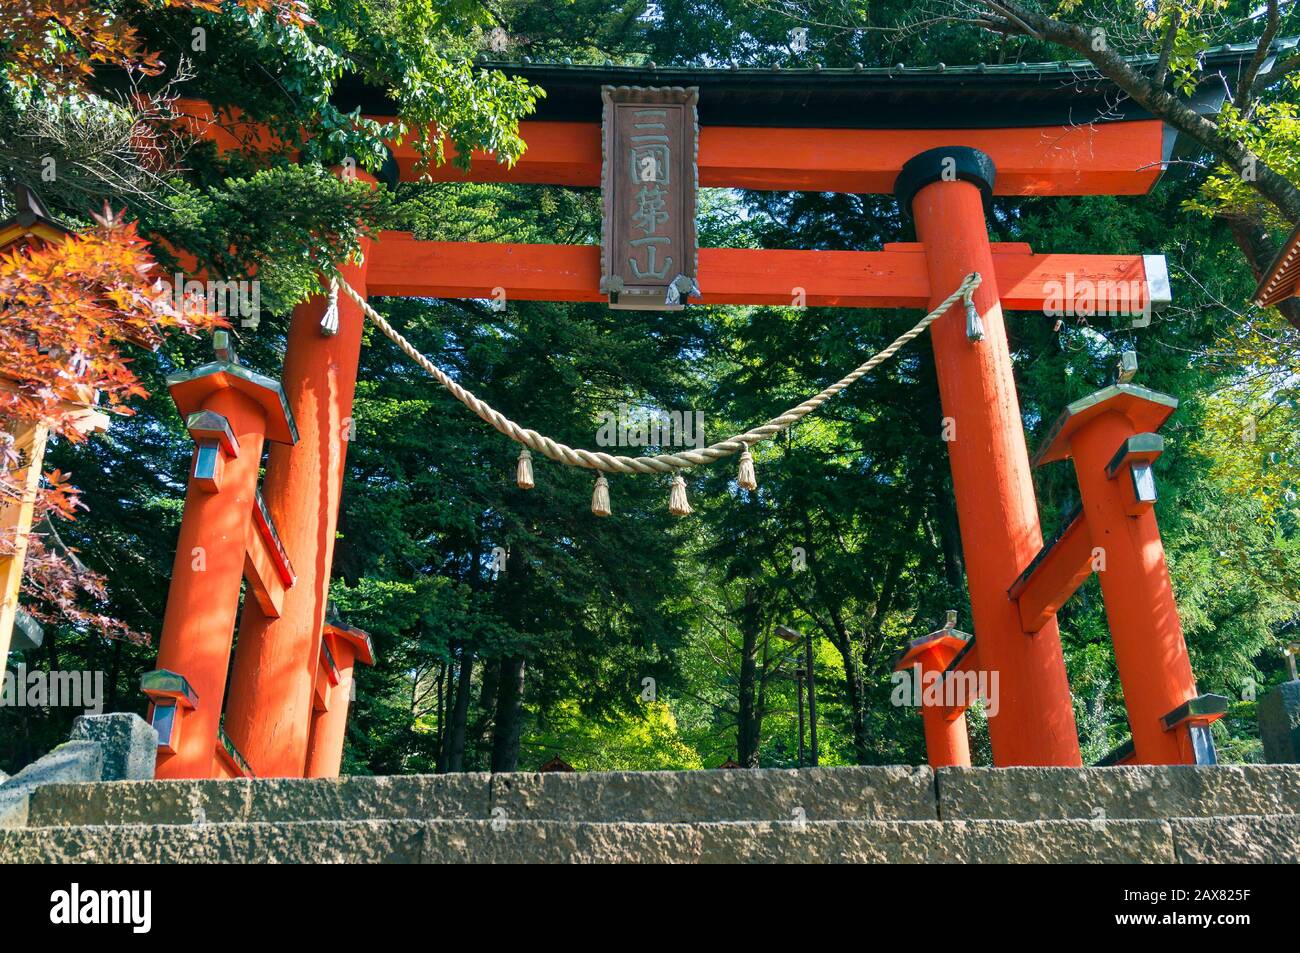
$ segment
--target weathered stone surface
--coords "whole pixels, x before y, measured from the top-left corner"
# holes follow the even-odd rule
[[[1147,819],[1300,813],[1300,766],[1266,765],[1224,765],[1216,766],[1125,766],[1102,768],[942,768],[936,774],[940,818],[944,820],[981,819],[1038,820],[1077,818],[1086,819]]]
[[[245,820],[254,782],[239,780],[225,781],[117,781],[98,784],[54,784],[42,788],[33,795],[29,824],[34,827],[73,825],[185,824]]]
[[[370,821],[54,828],[0,832],[0,858],[7,862],[222,863],[413,863],[806,863],[1173,862],[1174,855],[1168,824],[1157,821],[1124,821],[1095,824],[1080,821],[1012,822],[1001,821],[942,823],[937,821],[715,822],[695,824],[469,821]],[[1262,851],[1251,859],[1269,859]]]
[[[551,821],[494,821],[449,822],[437,821],[426,825],[423,862],[437,864],[460,863],[698,863],[702,838],[698,825],[629,823],[598,824]]]
[[[134,782],[93,785],[56,785],[39,790],[32,800],[30,825],[35,826],[71,824],[173,824],[331,820],[468,818],[489,818],[489,776],[485,773],[432,776],[354,777],[335,779],[274,779]]]
[[[147,721],[132,713],[112,713],[80,716],[74,721],[70,738],[74,741],[92,741],[101,744],[103,759],[102,779],[106,781],[119,780],[148,780],[153,778],[157,755],[158,733]]]
[[[483,818],[489,817],[489,775],[485,773],[375,777],[360,776],[335,779],[281,780],[277,783],[255,782],[247,816],[253,820],[408,819],[413,820]]]
[[[569,774],[477,774],[426,776],[154,782],[131,785],[57,786],[42,790],[33,801],[31,825],[130,823],[187,824],[195,822],[374,819],[490,818],[495,806],[509,819],[608,821],[786,820],[800,810],[809,819],[936,819],[931,773],[928,768],[894,767],[753,771],[665,772]]]
[[[21,828],[27,826],[30,810],[30,797],[28,792],[14,792],[8,795],[0,787],[0,830],[8,828]]]
[[[555,820],[605,822],[659,822],[835,820],[937,820],[931,770],[926,767],[846,767],[793,770],[729,770],[664,772],[528,773],[492,775],[492,807],[511,820]]]
[[[1265,760],[1275,764],[1287,764],[1300,763],[1300,681],[1287,681],[1263,697],[1258,704],[1258,722]]]
[[[99,781],[102,770],[102,748],[98,743],[89,741],[71,741],[57,747],[0,785],[0,828],[21,826],[28,822],[30,796],[41,786],[57,782]]]
[[[0,831],[0,862],[195,862],[757,863],[772,862],[863,863],[1300,862],[1300,809],[1273,804],[1294,804],[1298,769],[1279,766],[1206,768],[1020,769],[941,771],[937,780],[942,820],[936,819],[927,769],[877,768],[622,774],[471,775],[376,778],[49,784],[30,792],[30,827]],[[54,752],[81,771],[93,771],[70,745]],[[48,765],[38,776],[60,774]]]
[[[1175,819],[1170,822],[1178,862],[1191,864],[1286,863],[1293,864],[1300,863],[1300,814],[1284,815]]]
[[[807,822],[709,823],[699,825],[703,841],[700,862],[714,864],[747,863],[932,863],[961,862],[961,849],[945,825],[932,820],[928,821]]]
[[[1161,821],[1122,821],[1099,825],[1080,820],[1023,822],[997,821],[934,822],[813,822],[803,825],[784,823],[760,825],[700,824],[704,838],[703,861],[722,863],[1065,863],[1173,863],[1173,853],[1168,826]]]
[[[964,828],[961,835],[966,863],[1169,863],[1175,861],[1168,823],[1163,820],[1113,820],[1102,822],[1075,820],[1057,820],[1022,822],[995,820],[954,822]]]
[[[366,863],[665,862],[690,862],[698,856],[700,835],[688,825],[595,825],[554,822],[498,822],[479,820],[422,822],[407,821],[324,821],[281,823],[59,827],[0,831],[0,861],[11,863]]]
[[[0,831],[0,861],[11,863],[139,863],[162,864],[199,863],[417,863],[420,857],[424,837],[420,821],[336,821],[280,824],[209,824],[162,826],[143,825],[64,827]]]

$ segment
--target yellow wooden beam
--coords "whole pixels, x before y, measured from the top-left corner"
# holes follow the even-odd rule
[[[18,604],[25,559],[49,432],[48,422],[16,421],[11,428],[14,448],[23,458],[21,468],[14,471],[15,483],[21,487],[21,497],[17,500],[0,496],[0,537],[14,540],[13,553],[0,556],[0,681],[4,676]],[[64,402],[60,410],[71,419],[71,427],[85,435],[106,430],[109,425],[108,416],[90,406]],[[12,389],[12,382],[0,378],[0,390]]]
[[[16,444],[24,447],[22,467],[14,471],[15,481],[21,491],[21,498],[0,501],[0,536],[13,539],[13,552],[7,555],[0,555],[0,680],[3,679],[16,616],[25,560],[48,435],[48,426],[43,422],[23,422],[17,423],[12,431]]]

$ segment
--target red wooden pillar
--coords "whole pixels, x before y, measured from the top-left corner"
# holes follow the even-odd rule
[[[168,737],[161,737],[156,772],[158,778],[208,778],[213,774],[235,620],[238,610],[249,528],[254,509],[264,439],[293,443],[294,427],[279,384],[238,364],[230,351],[228,358],[168,377],[169,388],[196,442],[157,659],[157,671],[143,683],[155,707],[178,706],[163,714]]]
[[[1155,432],[1178,406],[1174,398],[1129,384],[1117,384],[1073,403],[1054,426],[1035,462],[1043,463],[1073,456],[1083,510],[1089,531],[1132,734],[1136,764],[1181,764],[1214,763],[1214,753],[1207,726],[1226,711],[1227,700],[1216,695],[1199,696],[1183,635],[1154,510],[1155,486],[1151,463],[1162,452],[1163,442]]]
[[[227,732],[258,776],[299,777],[305,774],[312,713],[312,702],[333,559],[335,537],[348,442],[353,437],[352,410],[364,318],[358,305],[340,290],[338,333],[325,335],[320,324],[327,306],[326,296],[316,296],[293,310],[283,373],[284,386],[301,432],[297,446],[272,448],[264,480],[263,497],[298,576],[296,584],[286,592],[280,617],[271,619],[256,602],[247,601],[241,620],[226,719]],[[362,296],[366,293],[366,264],[345,264],[339,272]],[[369,241],[362,240],[362,254],[368,257]]]
[[[969,747],[969,737],[965,713],[961,712],[949,719],[945,712],[932,706],[922,706],[922,717],[928,764],[933,768],[960,766],[970,767],[971,763]]]
[[[895,671],[902,672],[911,669],[915,675],[914,693],[921,707],[927,759],[932,768],[959,766],[970,767],[969,737],[964,707],[926,704],[925,700],[926,684],[936,679],[942,684],[944,672],[954,660],[968,648],[968,643],[951,629],[944,628],[911,642],[895,661]],[[965,699],[968,706],[974,699]]]
[[[307,757],[306,777],[335,777],[339,775],[356,664],[374,665],[373,650],[369,635],[364,631],[342,624],[336,619],[325,626],[322,642],[322,659],[318,673],[316,695]]]
[[[997,715],[989,719],[990,738],[996,765],[1080,765],[1081,759],[1059,634],[1054,619],[1032,636],[1025,632],[1007,590],[1043,545],[985,217],[985,206],[996,174],[990,157],[971,148],[955,147],[926,151],[905,164],[895,187],[901,206],[914,217],[919,240],[924,243],[934,306],[943,300],[973,271],[984,278],[973,298],[984,329],[981,341],[968,340],[966,316],[960,303],[930,326],[942,402],[969,589],[982,667],[998,672],[1001,689]]]

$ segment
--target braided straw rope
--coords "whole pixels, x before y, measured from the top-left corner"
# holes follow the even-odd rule
[[[474,413],[504,435],[552,460],[568,465],[612,473],[667,473],[709,463],[739,452],[784,430],[890,358],[960,300],[971,306],[971,296],[982,280],[978,272],[966,277],[958,288],[909,330],[843,378],[797,406],[755,428],[704,448],[677,453],[630,457],[572,448],[534,431],[523,428],[458,384],[420,352],[343,279],[334,279],[375,325],[410,358]]]

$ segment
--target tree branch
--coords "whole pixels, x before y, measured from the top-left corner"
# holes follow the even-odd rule
[[[1277,0],[1267,0],[1267,21],[1257,44],[1255,52],[1247,69],[1240,79],[1233,100],[1244,116],[1247,112],[1254,82],[1270,52],[1271,45],[1278,32],[1281,20]]]
[[[1242,174],[1246,168],[1254,168],[1252,187],[1276,206],[1292,225],[1300,221],[1300,191],[1284,176],[1269,167],[1259,158],[1251,155],[1244,144],[1233,139],[1215,123],[1198,113],[1171,93],[1156,85],[1105,43],[1100,49],[1095,48],[1088,31],[1076,24],[1066,23],[1028,10],[1009,0],[998,0],[997,7],[1003,7],[1044,40],[1077,52],[1089,61],[1098,71],[1154,116],[1161,119],[1212,153],[1221,161]],[[984,6],[992,6],[992,0],[978,0]]]
[[[1031,38],[1040,40],[1044,38],[1021,17],[1017,16],[1016,12],[1008,5],[990,0],[984,0],[984,5],[988,6],[1010,23],[1013,24]]]
[[[1280,80],[1286,75],[1300,68],[1300,50],[1287,56],[1278,59],[1268,71],[1262,73],[1255,78],[1250,93],[1252,97],[1257,97],[1267,88]]]
[[[1176,42],[1177,34],[1182,22],[1182,9],[1175,9],[1172,14],[1169,27],[1164,38],[1153,81],[1160,90],[1165,88],[1168,73],[1169,65]]]

